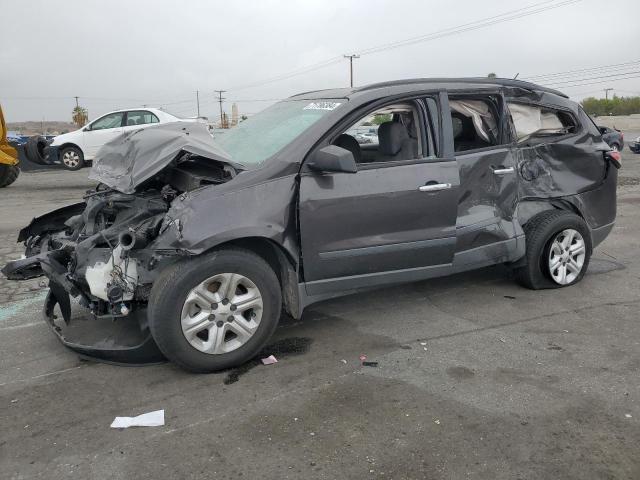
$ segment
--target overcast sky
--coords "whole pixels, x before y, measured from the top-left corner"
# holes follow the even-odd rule
[[[236,87],[253,84],[348,53],[358,53],[375,46],[435,32],[542,2],[537,0],[515,2],[494,0],[307,0],[298,2],[271,0],[250,1],[88,0],[2,0],[0,38],[0,99],[7,121],[44,120],[69,120],[77,94],[92,119],[112,109],[145,105],[161,106],[182,116],[196,115],[195,90],[200,90],[201,113],[215,119],[219,113],[213,90],[224,88],[227,101],[238,101],[240,113],[254,113],[270,104],[269,99],[278,99],[301,91],[349,85],[347,60],[283,80],[240,90]],[[518,73],[524,77],[640,60],[640,31],[637,27],[637,0],[585,0],[538,14],[438,39],[362,56],[354,62],[356,85],[401,78],[440,76],[486,76],[490,71],[509,78]],[[603,88],[612,87],[621,96],[640,92],[640,78],[577,86],[572,84],[595,82],[609,71],[600,71],[554,79],[567,82],[557,87],[578,98],[604,95]],[[612,73],[640,71],[640,64],[617,68]],[[544,5],[562,2],[553,0]]]

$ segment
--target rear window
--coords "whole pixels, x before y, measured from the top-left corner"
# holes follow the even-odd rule
[[[565,111],[544,106],[515,103],[508,103],[508,106],[517,136],[518,141],[524,140],[533,136],[548,136],[563,135],[577,132],[577,122],[571,113]]]

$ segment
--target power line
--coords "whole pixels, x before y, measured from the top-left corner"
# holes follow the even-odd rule
[[[550,80],[565,77],[569,77],[585,73],[595,73],[600,70],[614,71],[633,67],[640,63],[640,59],[632,61],[616,64],[598,66],[581,69],[545,74],[541,74],[532,76],[524,77],[526,80],[533,81]]]
[[[548,0],[538,3],[471,22],[431,33],[394,42],[359,50],[359,55],[368,55],[391,49],[433,40],[509,21],[580,2],[581,0],[563,0],[557,3],[552,3],[556,0]],[[330,58],[324,61],[294,70],[284,74],[270,78],[261,81],[229,88],[234,91],[256,87],[283,80],[329,66],[341,61],[341,56]]]
[[[597,76],[587,77],[579,79],[567,80],[569,81],[551,82],[545,83],[544,85],[555,87],[559,85],[569,84],[577,82],[587,81],[601,79],[618,77],[624,75],[631,75],[640,74],[640,71],[634,71],[630,72],[623,72],[616,74]]]

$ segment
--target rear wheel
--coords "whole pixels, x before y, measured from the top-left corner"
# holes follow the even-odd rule
[[[79,148],[75,147],[66,147],[61,150],[60,155],[60,159],[65,167],[70,170],[78,170],[82,168],[85,164],[84,160],[83,153]]]
[[[11,166],[9,165],[0,165],[0,188],[6,187],[10,185],[15,182],[18,177],[20,172],[20,168],[16,165]]]
[[[620,151],[620,145],[616,143],[612,143],[610,146],[611,150],[616,151]]]
[[[531,219],[524,227],[526,242],[526,265],[516,270],[516,279],[523,285],[532,289],[559,288],[575,284],[581,280],[586,272],[592,251],[591,239],[589,229],[582,218],[567,211],[554,210],[540,213]]]
[[[194,372],[211,372],[236,366],[253,358],[262,348],[274,332],[279,320],[282,300],[280,286],[276,275],[267,262],[252,252],[236,249],[226,249],[170,266],[154,283],[149,301],[148,315],[151,332],[162,353],[177,365]]]

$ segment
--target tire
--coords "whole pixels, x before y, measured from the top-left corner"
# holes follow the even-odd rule
[[[83,153],[79,148],[72,146],[62,148],[59,154],[59,157],[64,167],[69,170],[74,171],[78,170],[84,167],[85,163]]]
[[[614,151],[620,151],[621,149],[620,145],[617,143],[612,143],[610,146],[610,148]]]
[[[20,172],[20,168],[16,165],[11,166],[9,165],[0,165],[0,188],[6,187],[10,185],[15,182],[18,177]]]
[[[151,333],[162,353],[170,360],[184,369],[198,373],[208,373],[241,365],[257,355],[275,331],[281,314],[282,295],[278,278],[267,262],[252,252],[239,249],[223,249],[172,265],[163,271],[153,285],[149,299],[148,316]],[[234,294],[227,294],[232,298],[243,298],[235,294],[256,296],[254,286],[259,293],[262,304],[257,310],[233,309],[233,302],[223,303],[217,279],[230,274],[242,278]],[[247,325],[254,329],[250,335],[237,336],[236,332],[248,332]],[[197,288],[207,297],[192,293]],[[245,280],[254,285],[250,289],[246,288]],[[188,334],[185,329],[198,333]],[[210,346],[218,343],[219,347]]]
[[[575,214],[560,210],[544,211],[533,217],[524,227],[526,243],[526,265],[515,270],[516,280],[525,287],[532,289],[562,288],[579,282],[587,271],[592,251],[591,238],[589,228],[582,218]],[[556,240],[568,238],[568,236],[562,236],[565,231],[574,231],[578,233],[575,237],[575,246],[578,247],[581,240],[584,245],[584,255],[573,257],[573,253],[567,250],[566,255],[571,255],[572,259],[560,264],[558,269],[551,271],[550,265],[562,257],[566,252],[556,255]],[[566,274],[564,282],[559,281],[563,267]],[[578,274],[568,269],[575,269],[579,263],[580,267]],[[573,246],[569,245],[571,251]]]
[[[48,145],[46,139],[42,136],[33,136],[28,138],[26,143],[24,147],[25,155],[28,160],[39,165],[46,165],[50,164],[45,160],[44,148]]]

